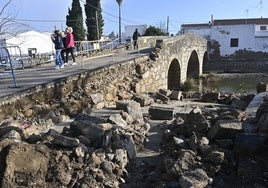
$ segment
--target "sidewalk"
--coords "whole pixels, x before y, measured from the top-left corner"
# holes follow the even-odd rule
[[[109,54],[104,56],[88,58],[83,60],[78,57],[76,59],[77,65],[71,65],[71,60],[69,63],[70,65],[62,69],[56,70],[54,62],[53,63],[45,64],[25,69],[19,69],[15,70],[15,74],[17,83],[17,87],[15,89],[11,75],[0,76],[0,100],[10,95],[14,96],[14,95],[31,88],[41,84],[48,83],[56,79],[67,77],[70,75],[74,75],[85,71],[86,70],[91,70],[93,71],[109,65],[116,64],[132,59],[147,55],[150,51],[150,49],[144,49],[139,51],[135,50],[127,50],[121,51],[120,49],[118,53]]]

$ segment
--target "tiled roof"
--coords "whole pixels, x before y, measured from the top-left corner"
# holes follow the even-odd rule
[[[268,24],[268,18],[249,18],[247,19],[230,19],[214,20],[213,26],[214,25],[231,25],[248,24]]]
[[[191,27],[195,27],[202,26],[200,27],[209,26],[209,23],[201,23],[199,24],[183,24],[180,26],[185,27],[183,26]]]
[[[246,19],[223,19],[213,20],[213,24],[211,25],[233,25],[250,24],[259,24],[257,25],[264,24],[268,24],[268,18],[250,18]],[[209,26],[209,23],[200,23],[198,24],[183,24],[180,26],[185,27],[199,27]]]

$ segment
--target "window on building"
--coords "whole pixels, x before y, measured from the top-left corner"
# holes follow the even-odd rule
[[[238,47],[238,42],[239,42],[238,38],[232,38],[230,42],[230,47]]]
[[[260,26],[260,30],[262,31],[266,31],[267,29],[267,27],[265,26]]]

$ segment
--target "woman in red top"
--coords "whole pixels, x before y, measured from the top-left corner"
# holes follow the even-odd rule
[[[66,30],[66,36],[65,40],[66,44],[66,64],[68,64],[68,58],[70,52],[71,54],[71,58],[72,56],[73,61],[72,65],[76,65],[74,53],[75,44],[74,43],[74,37],[72,33],[73,31],[72,27],[67,27]]]

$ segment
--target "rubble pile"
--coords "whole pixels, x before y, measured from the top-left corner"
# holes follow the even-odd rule
[[[132,101],[117,102],[117,109],[122,111],[118,114],[101,117],[93,116],[83,113],[79,114],[71,124],[69,128],[64,127],[62,134],[53,129],[41,134],[27,134],[27,129],[24,129],[14,122],[10,122],[0,127],[0,161],[1,165],[0,176],[3,187],[60,187],[64,186],[69,187],[118,187],[120,183],[124,183],[128,173],[125,168],[129,161],[135,158],[137,153],[143,145],[146,133],[148,132],[148,125],[144,122],[139,103]]]
[[[190,112],[185,118],[179,116],[170,124],[163,125],[165,130],[163,134],[163,151],[159,164],[156,168],[158,173],[157,179],[161,187],[250,187],[265,187],[268,185],[267,178],[268,162],[267,141],[265,146],[263,145],[268,136],[261,133],[244,133],[243,127],[245,125],[236,119],[218,119],[214,125],[208,121],[208,114],[205,114],[203,110],[197,107]]]
[[[55,107],[55,103],[51,103],[52,108],[36,105],[32,110],[32,114],[37,114],[40,119],[38,124],[45,123],[42,129],[34,122],[26,121],[22,123],[10,118],[0,124],[0,179],[1,187],[123,187],[211,187],[267,187],[268,181],[267,105],[266,97],[255,118],[249,119],[245,111],[249,103],[255,96],[225,95],[218,93],[197,93],[191,94],[161,89],[149,96],[139,95],[134,95],[132,100],[117,100],[115,107],[110,108],[108,114],[104,111],[97,112],[86,108],[76,116],[69,126],[64,126],[60,132],[54,127],[52,122],[69,119],[66,115],[58,115],[60,110]],[[152,147],[156,148],[158,155],[154,156],[146,156],[144,152],[148,151]],[[99,105],[103,100],[99,94],[91,97]],[[149,136],[151,131],[157,129],[160,133]],[[158,140],[157,144],[152,142]]]
[[[200,97],[199,103],[194,103],[190,104],[184,103],[180,106],[162,105],[150,106],[148,115],[154,119],[167,119],[159,126],[162,131],[162,139],[161,152],[156,163],[147,165],[144,169],[151,169],[143,173],[143,180],[136,173],[136,176],[142,180],[134,186],[143,187],[180,187],[184,188],[193,187],[267,187],[268,183],[268,153],[267,124],[266,120],[267,116],[266,108],[267,104],[265,99],[257,113],[257,117],[253,119],[249,119],[245,111],[248,104],[252,99],[252,95],[245,96],[225,95],[221,95],[218,93],[208,93]],[[212,101],[217,103],[207,103]]]

